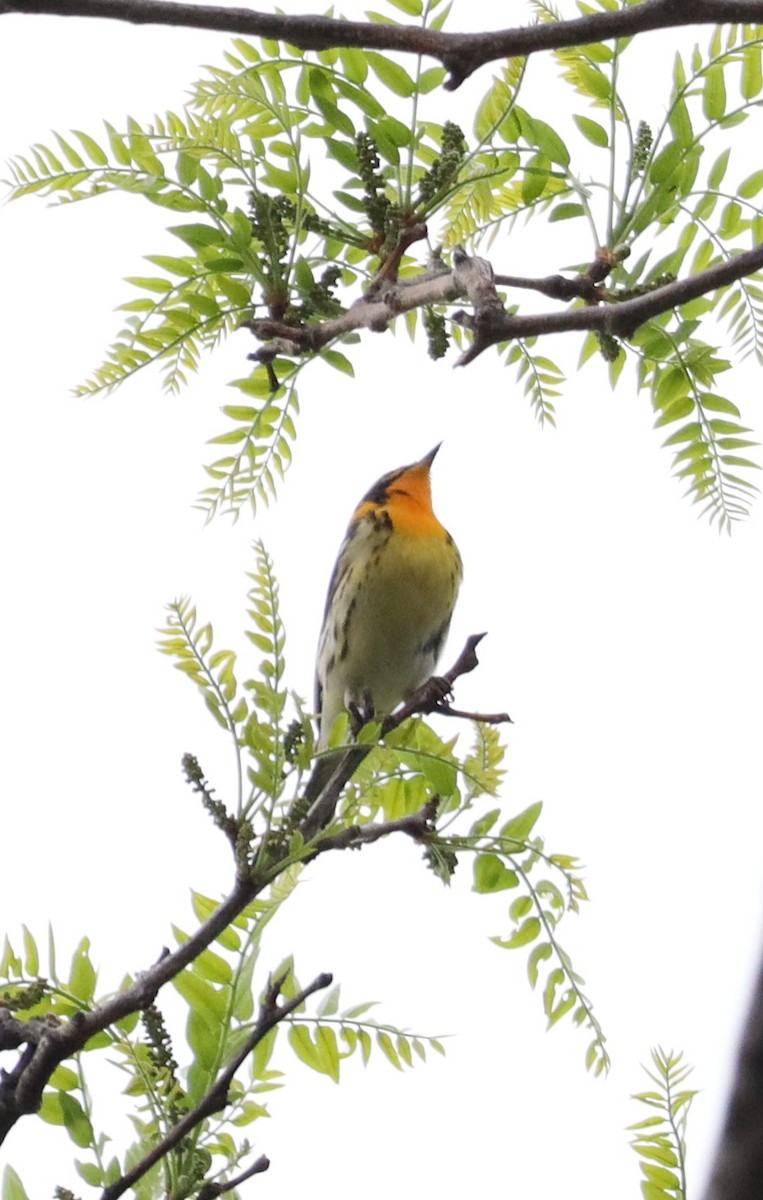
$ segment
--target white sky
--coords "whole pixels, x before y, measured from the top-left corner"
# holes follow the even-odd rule
[[[524,952],[501,953],[486,939],[507,932],[506,899],[473,896],[467,861],[448,892],[421,868],[415,846],[393,842],[312,866],[265,948],[262,971],[293,949],[301,979],[332,969],[346,1003],[380,999],[379,1015],[419,1032],[450,1035],[447,1057],[399,1077],[381,1057],[365,1071],[351,1062],[339,1089],[282,1053],[288,1086],[271,1101],[274,1120],[252,1127],[272,1171],[247,1185],[247,1196],[332,1191],[338,1196],[436,1193],[444,1200],[481,1192],[526,1200],[562,1194],[600,1200],[637,1194],[638,1167],[622,1127],[646,1114],[627,1098],[645,1085],[639,1067],[655,1043],[684,1049],[701,1090],[688,1130],[692,1192],[699,1192],[718,1127],[737,1033],[759,951],[761,920],[761,508],[729,538],[719,538],[681,497],[648,406],[625,379],[613,396],[597,369],[570,378],[554,432],[540,432],[512,374],[489,353],[464,372],[434,364],[405,337],[364,337],[353,382],[320,365],[305,376],[295,459],[275,508],[205,528],[191,505],[212,454],[203,441],[226,428],[218,406],[236,399],[224,385],[247,370],[248,334],[235,337],[178,399],[161,394],[158,374],[144,374],[111,397],[73,401],[69,389],[88,375],[121,323],[113,308],[129,296],[121,276],[141,273],[141,254],[179,251],[162,229],[178,218],[148,205],[111,199],[56,211],[32,198],[2,210],[2,453],[4,689],[1,914],[13,940],[23,920],[41,937],[52,915],[64,962],[81,934],[89,933],[104,988],[154,960],[175,922],[189,927],[188,886],[214,896],[229,886],[228,854],[180,778],[179,756],[190,748],[225,798],[233,782],[229,751],[194,690],[153,647],[165,602],[188,592],[215,626],[218,644],[247,653],[243,628],[250,540],[264,537],[281,580],[290,685],[310,695],[314,651],[330,567],[354,502],[378,475],[445,441],[434,471],[435,508],[460,545],[467,575],[445,660],[451,661],[468,633],[487,628],[481,669],[458,686],[458,705],[510,710],[507,814],[541,798],[547,847],[583,859],[592,903],[559,931],[608,1035],[614,1067],[607,1081],[585,1076],[586,1036],[563,1023],[546,1036],[540,1001],[527,987]],[[93,22],[5,16],[0,46],[1,158],[73,126],[98,134],[101,121],[177,107],[199,63],[219,61],[227,37]],[[2,1148],[33,1196],[49,1195],[57,1182],[87,1193],[69,1165],[74,1151],[63,1132],[28,1121]],[[582,240],[557,259],[541,223],[495,243],[495,268],[546,274],[591,253]],[[749,363],[724,384],[754,426],[761,376]],[[485,70],[462,94],[439,96],[437,115],[456,118],[490,80]],[[485,1],[458,8],[451,26],[489,24]],[[108,1075],[97,1112],[108,1113],[121,1081]],[[578,347],[567,340],[548,350],[574,364]]]

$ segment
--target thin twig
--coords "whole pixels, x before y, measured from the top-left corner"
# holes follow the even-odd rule
[[[483,724],[494,724],[513,723],[511,718],[507,712],[491,713],[485,713],[456,709],[444,701],[432,710],[442,716],[454,717],[474,721]]]
[[[324,972],[293,998],[280,1006],[277,1002],[285,977],[270,980],[261,1006],[257,1024],[247,1040],[199,1103],[154,1147],[127,1173],[103,1190],[100,1200],[116,1200],[145,1175],[150,1168],[160,1161],[198,1125],[207,1118],[227,1105],[229,1090],[238,1069],[259,1043],[273,1028],[302,1004],[313,993],[331,985],[332,975]]]
[[[265,1155],[261,1155],[248,1169],[232,1179],[225,1181],[207,1183],[201,1189],[198,1194],[197,1200],[213,1200],[223,1194],[236,1188],[255,1175],[267,1171],[270,1166],[270,1161]]]
[[[316,854],[325,850],[342,850],[373,843],[392,834],[402,832],[417,841],[423,841],[434,832],[433,823],[437,814],[440,797],[434,796],[416,813],[390,821],[363,825],[349,825],[336,834],[323,838],[316,850]]]

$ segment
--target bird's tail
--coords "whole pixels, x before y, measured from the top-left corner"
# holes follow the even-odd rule
[[[314,761],[312,772],[304,790],[304,800],[311,805],[318,799],[331,778],[342,756],[341,752],[337,751],[330,754],[325,754]]]

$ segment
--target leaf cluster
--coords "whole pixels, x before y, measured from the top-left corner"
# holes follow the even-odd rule
[[[547,852],[535,830],[540,804],[504,821],[499,808],[474,816],[502,786],[505,748],[493,726],[475,724],[473,742],[465,753],[421,719],[406,719],[378,746],[378,726],[366,726],[360,736],[372,748],[344,792],[335,819],[307,842],[299,827],[299,801],[313,755],[312,728],[298,698],[286,690],[285,637],[272,561],[262,545],[257,543],[247,596],[248,640],[257,653],[257,668],[247,677],[235,652],[215,647],[212,624],[200,621],[190,600],[173,603],[159,646],[199,691],[214,722],[230,738],[239,790],[232,807],[217,798],[192,756],[185,756],[186,775],[212,818],[234,845],[237,875],[252,896],[170,979],[186,1015],[181,1035],[174,1006],[157,996],[141,1015],[137,1009],[102,1030],[52,1073],[43,1095],[41,1119],[64,1127],[83,1155],[74,1166],[89,1186],[110,1187],[172,1133],[213,1092],[221,1076],[247,1045],[275,979],[284,1001],[297,1001],[293,1011],[254,1043],[232,1078],[222,1110],[197,1121],[133,1186],[139,1200],[149,1200],[159,1192],[180,1199],[227,1180],[251,1159],[252,1145],[244,1130],[267,1113],[267,1093],[282,1085],[284,1044],[307,1066],[338,1083],[343,1062],[354,1056],[366,1064],[374,1048],[398,1070],[425,1060],[428,1050],[444,1052],[440,1039],[371,1017],[371,1003],[342,1005],[338,985],[315,1007],[307,1004],[290,955],[263,979],[259,964],[264,932],[295,889],[303,866],[342,832],[379,829],[436,805],[438,817],[423,837],[424,861],[447,884],[464,855],[474,861],[474,891],[486,895],[512,888],[517,893],[509,910],[511,933],[493,941],[506,948],[531,947],[528,969],[533,988],[544,966],[543,1006],[550,1026],[566,1014],[595,1031],[595,1039],[585,1058],[597,1074],[608,1064],[603,1035],[581,988],[582,981],[556,938],[557,924],[587,898],[575,859]],[[44,974],[35,938],[24,928],[21,956],[7,940],[0,966],[0,1003],[26,1021],[60,1021],[97,1010],[106,1000],[86,937],[77,946],[67,975],[58,972],[53,935]],[[120,1152],[112,1132],[99,1127],[90,1093],[91,1063],[104,1050],[123,1078],[124,1092],[134,1104],[132,1145]],[[221,902],[194,890],[191,902],[199,931],[214,918]],[[174,941],[182,949],[196,933],[175,924]],[[117,992],[133,986],[128,976]]]
[[[686,1200],[686,1151],[685,1134],[689,1111],[697,1091],[681,1088],[692,1069],[684,1064],[682,1053],[666,1052],[659,1047],[652,1051],[653,1072],[644,1068],[655,1087],[632,1097],[651,1110],[651,1115],[628,1127],[634,1134],[631,1144],[639,1158],[642,1176],[641,1189],[644,1200]]]
[[[316,358],[352,375],[352,359],[330,343],[306,356],[299,338],[386,270],[405,281],[425,266],[405,239],[423,221],[445,247],[489,245],[523,221],[568,222],[575,271],[603,246],[613,252],[611,279],[599,300],[610,304],[641,294],[686,271],[695,274],[762,239],[757,202],[763,171],[733,172],[728,131],[757,117],[763,91],[760,30],[752,25],[713,31],[708,48],[677,54],[659,125],[653,131],[621,88],[623,61],[637,53],[630,38],[555,50],[572,117],[572,135],[565,131],[557,96],[548,112],[525,102],[527,61],[516,57],[500,70],[477,106],[471,131],[433,118],[433,98],[446,72],[368,50],[340,48],[312,53],[283,43],[235,41],[225,60],[196,84],[186,110],[105,127],[104,139],[78,130],[13,160],[12,195],[38,193],[73,202],[119,189],[184,217],[168,229],[183,251],[147,256],[155,272],[130,278],[139,295],[124,304],[127,322],[82,392],[107,390],[152,362],[162,366],[167,387],[178,388],[220,339],[264,316],[290,335],[272,338],[249,375],[233,382],[246,401],[223,408],[232,426],[214,440],[230,449],[207,466],[210,481],[198,501],[208,515],[267,500],[289,464],[299,409],[297,377]],[[582,342],[581,363],[603,354],[614,387],[631,359],[638,386],[650,394],[658,430],[682,422],[667,438],[676,476],[720,529],[746,514],[754,487],[749,431],[735,402],[719,390],[719,378],[733,362],[717,348],[720,324],[736,358],[762,355],[760,280],[751,276],[654,319],[626,343],[591,334]],[[564,372],[529,339],[510,344],[504,362],[517,373],[540,421],[553,425]],[[424,329],[435,357],[467,337],[448,304],[428,309]],[[441,29],[449,11],[437,0],[403,8],[428,28]],[[540,22],[560,20],[552,4],[537,1]],[[418,331],[419,313],[414,307],[403,317],[411,336]],[[609,10],[617,0],[598,0],[580,11]],[[348,348],[358,335],[342,336]]]
[[[379,742],[379,726],[372,723],[360,731],[359,742],[372,747],[345,789],[328,835],[351,824],[361,827],[376,821],[393,822],[417,814],[436,796],[438,805],[438,826],[425,845],[425,863],[447,884],[464,854],[474,858],[474,891],[483,895],[514,888],[518,892],[509,909],[510,935],[492,940],[504,949],[532,946],[527,969],[534,988],[544,967],[543,1006],[550,1027],[567,1014],[594,1034],[585,1061],[598,1074],[609,1065],[604,1036],[569,957],[557,940],[556,927],[566,913],[576,913],[587,896],[577,860],[565,854],[548,854],[542,838],[533,832],[542,808],[538,803],[492,829],[502,817],[498,807],[465,824],[466,814],[500,792],[505,747],[495,727],[475,722],[472,746],[460,753],[456,736],[446,741],[429,723],[417,718],[405,721]],[[284,688],[284,634],[270,559],[260,544],[256,545],[255,604],[249,613],[257,628],[247,636],[266,657],[259,671],[263,680],[238,684],[234,652],[213,649],[211,625],[197,626],[195,612],[188,601],[171,606],[171,620],[160,647],[176,659],[176,665],[195,682],[218,722],[232,735],[238,778],[249,783],[238,797],[236,813],[245,816],[262,839],[252,862],[264,864],[275,854],[280,869],[296,866],[315,854],[312,842],[305,843],[299,832],[301,793],[314,746],[312,728],[298,698]],[[350,749],[346,722],[339,721],[332,735],[332,750]],[[291,700],[299,734],[287,711]]]

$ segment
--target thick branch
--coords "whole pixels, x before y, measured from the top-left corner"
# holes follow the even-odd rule
[[[238,1053],[231,1061],[196,1107],[174,1126],[164,1138],[128,1172],[102,1192],[100,1200],[116,1200],[144,1176],[149,1169],[161,1160],[204,1120],[227,1105],[229,1090],[237,1071],[254,1049],[273,1028],[293,1012],[313,993],[331,985],[332,977],[329,973],[320,975],[296,996],[281,1006],[277,1002],[284,978],[269,982],[255,1027]],[[257,1172],[268,1169],[269,1161],[261,1158],[255,1165]],[[251,1169],[239,1178],[244,1180],[256,1171]]]
[[[763,1192],[763,967],[761,967],[742,1038],[725,1125],[715,1160],[705,1200],[759,1200]]]
[[[275,340],[279,353],[316,352],[336,338],[359,328],[384,331],[394,316],[414,308],[447,303],[461,297],[471,301],[473,312],[458,311],[452,318],[472,330],[475,338],[454,365],[467,365],[492,345],[514,339],[574,331],[596,330],[623,338],[631,337],[639,327],[652,318],[748,276],[763,268],[763,243],[749,251],[733,255],[724,262],[633,299],[595,304],[599,297],[586,275],[582,283],[556,275],[536,280],[493,274],[486,259],[469,257],[459,248],[453,252],[454,270],[434,273],[424,272],[421,279],[390,285],[381,299],[359,299],[342,315],[308,327],[297,328],[269,320],[255,320],[247,324],[257,337]],[[558,313],[508,314],[496,293],[496,284],[534,289],[558,299],[584,298],[590,301],[586,307]],[[256,359],[273,358],[270,341],[250,357]]]
[[[285,41],[306,50],[351,47],[427,55],[439,61],[450,74],[445,86],[452,91],[481,66],[504,58],[635,35],[648,31],[700,24],[755,23],[763,20],[763,0],[649,0],[621,10],[598,12],[570,20],[478,33],[450,33],[413,26],[339,20],[327,17],[260,13],[237,7],[220,7],[163,0],[0,0],[0,15],[9,13],[40,14],[116,19],[136,24],[159,24],[234,33]]]
[[[358,329],[365,328],[374,332],[384,332],[395,317],[410,310],[434,304],[443,304],[465,297],[466,293],[453,271],[446,270],[435,273],[424,272],[421,279],[407,280],[388,285],[381,296],[373,295],[370,299],[365,295],[339,316],[310,326],[296,327],[267,318],[251,320],[245,324],[258,338],[269,341],[273,339],[283,344],[291,343],[291,352],[315,353],[332,341]],[[260,359],[263,353],[259,351],[249,357]]]
[[[494,306],[490,309],[489,321],[480,321],[480,312],[455,314],[454,318],[474,330],[476,337],[455,365],[467,365],[491,345],[517,338],[571,331],[595,330],[626,338],[631,337],[639,327],[652,318],[753,273],[763,267],[763,243],[752,250],[731,257],[726,261],[687,278],[673,282],[644,295],[618,303],[611,303],[553,314],[510,315],[504,311],[500,316]]]

